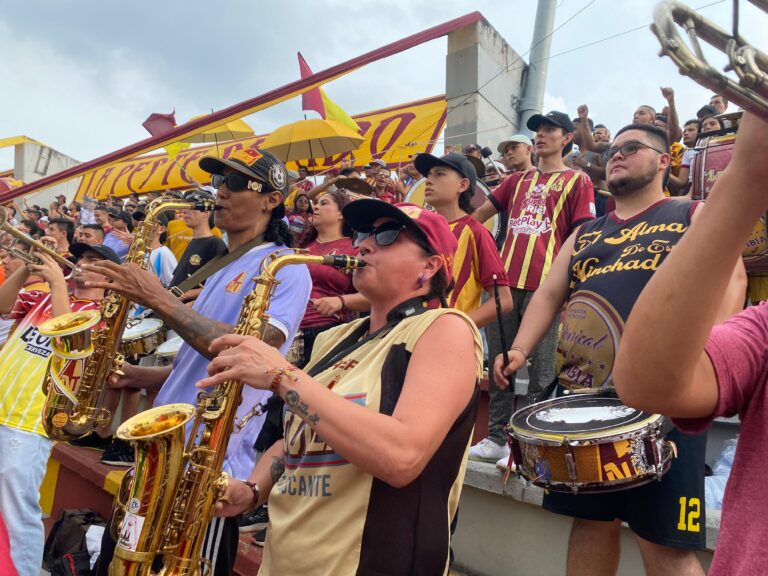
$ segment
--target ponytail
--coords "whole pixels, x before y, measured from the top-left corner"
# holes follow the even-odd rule
[[[285,213],[285,205],[282,203],[272,211],[270,220],[266,229],[264,238],[266,242],[272,242],[279,246],[293,247],[294,241],[293,237],[287,225],[283,220]]]

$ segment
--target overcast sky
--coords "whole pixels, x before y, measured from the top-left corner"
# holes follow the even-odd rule
[[[80,160],[88,160],[148,136],[140,124],[150,113],[175,111],[178,122],[245,100],[299,78],[296,51],[300,51],[316,72],[426,28],[478,9],[521,56],[529,52],[536,8],[535,0],[505,0],[464,2],[454,0],[352,1],[167,0],[120,2],[105,0],[6,0],[0,18],[0,74],[5,88],[0,92],[0,137],[25,134]],[[559,54],[651,22],[653,0],[560,0],[555,21],[556,31],[552,39],[545,108],[562,108],[574,117],[579,103],[589,103],[592,117],[615,130],[630,121],[635,106],[644,102],[662,108],[659,86],[674,86],[682,119],[692,116],[708,99],[710,93],[679,74],[670,60],[657,58],[659,43],[647,27],[567,54]],[[329,96],[352,114],[445,92],[445,37],[356,71],[325,86]],[[302,117],[299,97],[246,118],[258,134]],[[764,50],[768,29],[768,16],[742,0],[742,33]],[[702,14],[730,30],[731,0],[702,9]],[[0,150],[0,168],[12,168],[12,153]],[[698,0],[693,6],[709,4],[713,0]]]

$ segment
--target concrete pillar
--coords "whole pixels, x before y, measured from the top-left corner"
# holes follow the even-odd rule
[[[451,32],[448,36],[448,53],[446,59],[446,95],[448,111],[445,133],[445,144],[464,147],[474,143],[491,147],[495,153],[495,145],[518,131],[519,117],[515,105],[522,92],[522,80],[525,63],[492,26],[484,21]],[[443,153],[439,148],[435,153]]]
[[[29,183],[71,167],[80,162],[47,146],[37,143],[24,143],[15,146],[14,155],[14,178]],[[64,194],[70,203],[74,198],[81,179],[76,178],[28,195],[23,198],[30,205],[36,204],[46,208],[57,195]]]

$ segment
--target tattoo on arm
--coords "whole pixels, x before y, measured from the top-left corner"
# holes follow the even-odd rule
[[[271,325],[267,324],[265,328],[263,340],[266,343],[274,347],[279,349],[285,341],[285,336],[283,332]]]
[[[273,484],[276,484],[279,480],[284,472],[285,468],[283,456],[272,456],[272,463],[270,467],[270,476]]]
[[[235,332],[233,326],[204,317],[179,301],[174,304],[169,314],[163,316],[167,325],[179,335],[186,342],[202,355],[207,358],[212,359],[213,357],[208,349],[212,341],[221,336]]]
[[[299,393],[294,390],[289,390],[285,396],[285,401],[292,411],[308,421],[313,425],[315,425],[321,420],[318,414],[310,414],[307,403],[303,402],[300,397]]]

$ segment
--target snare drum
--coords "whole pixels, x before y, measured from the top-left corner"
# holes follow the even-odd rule
[[[180,336],[174,336],[158,346],[155,352],[156,364],[160,366],[166,366],[172,364],[181,347],[183,340]]]
[[[640,485],[661,477],[669,468],[675,449],[674,444],[664,440],[661,429],[664,419],[661,415],[650,414],[625,406],[618,398],[602,395],[578,394],[545,401],[521,409],[512,416],[509,432],[513,458],[519,473],[527,480],[540,487],[559,492],[597,493],[622,490]]]
[[[141,319],[130,319],[124,329],[120,346],[121,353],[127,358],[133,358],[145,356],[151,354],[165,338],[165,329],[161,320],[154,318],[143,318]]]

